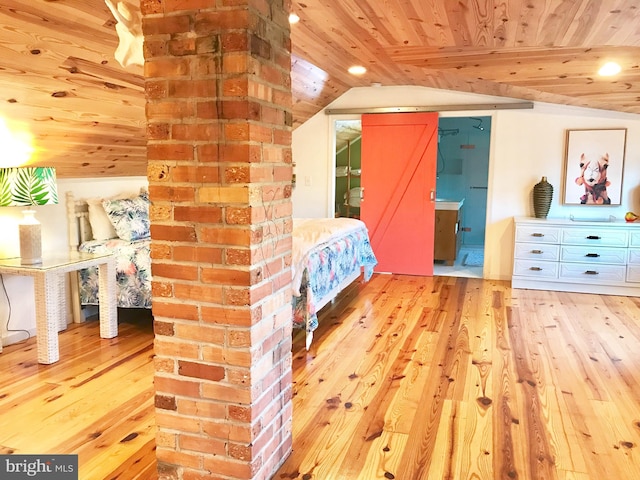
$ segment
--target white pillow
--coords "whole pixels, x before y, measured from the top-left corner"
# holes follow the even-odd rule
[[[87,200],[89,221],[92,231],[94,240],[106,240],[114,238],[117,238],[117,234],[102,204],[103,200],[102,198],[92,198]]]

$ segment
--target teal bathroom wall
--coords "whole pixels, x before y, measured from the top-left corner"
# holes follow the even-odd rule
[[[484,246],[486,213],[491,124],[491,117],[440,117],[439,122],[439,134],[437,166],[436,194],[438,198],[457,200],[464,198],[462,217],[462,225],[463,231],[462,246]]]

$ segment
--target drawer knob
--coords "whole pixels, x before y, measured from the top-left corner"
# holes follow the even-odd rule
[[[535,237],[544,237],[544,234],[540,233],[532,233],[532,236]]]
[[[596,235],[589,235],[585,238],[591,240],[597,240],[601,239],[601,237]]]
[[[584,272],[585,274],[590,275],[597,275],[598,273],[597,271],[589,270],[588,270]]]
[[[530,267],[530,270],[535,271],[542,271],[542,268],[540,267]]]
[[[541,250],[532,250],[531,253],[534,254],[541,254],[544,252]]]
[[[584,256],[587,257],[592,258],[596,258],[600,257],[600,255],[596,253],[588,253]]]

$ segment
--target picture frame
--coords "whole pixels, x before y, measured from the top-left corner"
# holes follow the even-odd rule
[[[584,129],[566,130],[566,143],[562,200],[565,205],[605,206],[612,206],[621,205],[624,166],[626,149],[627,128],[610,128],[606,129]]]

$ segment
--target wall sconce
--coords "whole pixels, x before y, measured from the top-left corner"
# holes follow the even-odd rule
[[[49,167],[15,167],[13,168],[0,168],[0,206],[27,206],[53,204],[58,204],[58,199],[55,168]],[[21,264],[38,264],[42,262],[41,227],[35,216],[35,210],[27,209],[23,211],[24,217],[19,225],[20,249]]]

